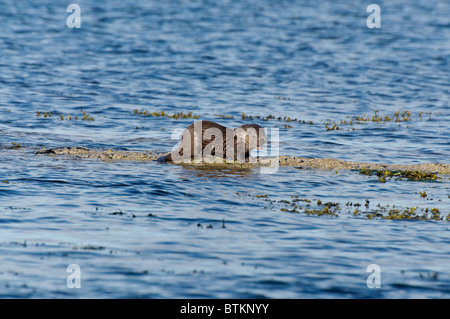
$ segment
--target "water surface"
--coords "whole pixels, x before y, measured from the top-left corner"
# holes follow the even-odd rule
[[[258,170],[204,170],[147,162],[110,162],[34,155],[36,149],[66,146],[135,151],[169,151],[177,142],[171,139],[172,130],[188,126],[193,120],[138,115],[133,110],[173,114],[182,111],[232,127],[251,122],[279,130],[280,154],[389,164],[450,163],[449,105],[450,7],[447,1],[381,1],[382,27],[374,30],[366,27],[366,1],[314,3],[307,1],[130,1],[80,1],[82,28],[70,30],[66,25],[68,2],[38,1],[3,1],[0,5],[0,176],[0,297],[5,298],[448,298],[450,294],[450,224],[445,219],[449,211],[449,177],[434,181],[389,180],[384,183],[355,171],[325,171],[282,167],[273,175],[260,174]],[[369,219],[365,212],[376,211],[378,206],[440,210],[443,221]],[[381,266],[381,289],[368,289],[366,268],[373,263]],[[306,209],[320,209],[316,201],[339,203],[338,216],[306,214]],[[81,266],[81,289],[69,289],[66,284],[69,264]],[[298,213],[285,211],[293,195],[306,200]],[[356,117],[371,119],[375,115],[394,118],[397,111],[402,120],[356,121]],[[360,204],[360,214],[354,215],[349,202]],[[83,112],[96,120],[82,120]],[[336,122],[340,130],[326,130]],[[271,115],[277,118],[266,121],[260,118]]]

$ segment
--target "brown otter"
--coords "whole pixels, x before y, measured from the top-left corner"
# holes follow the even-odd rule
[[[180,145],[176,150],[165,156],[159,158],[157,162],[163,162],[170,161],[179,162],[193,159],[206,158],[210,156],[233,159],[242,162],[249,161],[250,151],[256,148],[261,149],[262,145],[268,140],[263,128],[256,124],[245,124],[238,128],[234,129],[228,128],[212,121],[205,121],[197,121],[187,127],[183,133]]]

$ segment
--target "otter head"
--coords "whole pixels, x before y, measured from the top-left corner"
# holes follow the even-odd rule
[[[255,148],[259,150],[263,148],[262,147],[267,141],[267,137],[264,131],[263,127],[257,124],[245,124],[237,129],[241,138],[245,141],[245,153],[248,153]]]

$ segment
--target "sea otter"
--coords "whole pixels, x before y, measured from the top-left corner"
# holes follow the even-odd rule
[[[159,158],[157,162],[166,162],[170,161],[177,162],[188,161],[194,159],[206,159],[214,157],[219,157],[225,159],[232,159],[239,162],[249,161],[250,151],[256,148],[261,149],[266,142],[267,138],[263,128],[256,124],[245,124],[235,129],[228,128],[212,121],[205,121],[201,120],[195,122],[187,127],[183,133],[180,145],[176,150],[165,156]]]

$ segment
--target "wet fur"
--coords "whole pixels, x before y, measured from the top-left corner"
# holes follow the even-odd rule
[[[190,147],[191,153],[190,159],[194,159],[196,154],[194,152],[194,140],[199,137],[194,132],[194,128],[196,124],[202,126],[201,139],[201,155],[207,146],[211,147],[211,143],[215,141],[216,136],[212,135],[210,139],[205,136],[205,131],[212,128],[218,129],[222,134],[223,147],[222,152],[222,158],[227,158],[227,145],[233,144],[234,154],[234,158],[236,161],[239,157],[238,151],[238,135],[243,139],[245,147],[244,154],[245,160],[248,160],[250,151],[248,134],[245,130],[252,128],[256,130],[257,136],[257,145],[259,146],[264,144],[266,140],[266,136],[260,136],[260,131],[258,130],[263,128],[256,124],[246,124],[236,129],[227,128],[217,123],[210,121],[197,121],[187,127],[183,133],[183,136],[180,145],[177,150],[165,156],[159,158],[157,162],[164,162],[173,161],[172,154],[174,153],[179,154],[180,157],[184,159],[189,156],[183,156],[185,147]],[[214,156],[220,156],[220,153],[215,148],[211,150],[210,154]],[[190,135],[190,142],[187,138],[187,130]],[[227,141],[227,131],[230,138]]]

